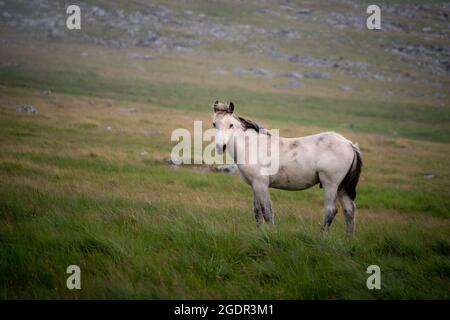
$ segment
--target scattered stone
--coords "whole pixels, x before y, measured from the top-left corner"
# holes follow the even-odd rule
[[[306,8],[302,9],[300,9],[296,11],[297,14],[302,15],[309,15],[311,12],[311,10]]]
[[[279,76],[290,78],[293,79],[302,79],[303,77],[303,75],[301,73],[297,72],[286,72],[288,73],[284,73]]]
[[[182,161],[180,159],[176,158],[168,158],[167,161],[168,164],[174,167],[177,167],[181,165],[182,163]]]
[[[149,130],[144,130],[144,135],[149,136],[161,135],[160,134],[162,133],[157,129],[147,129]]]
[[[407,96],[413,97],[415,98],[424,97],[425,95],[424,93],[416,91],[410,91],[412,92],[407,92]]]
[[[324,58],[319,58],[307,56],[301,56],[296,54],[289,56],[288,61],[300,64],[307,67],[325,67],[329,68],[335,66],[336,62],[334,59]]]
[[[435,94],[434,92],[433,97],[439,99],[443,99],[447,98],[447,94],[439,92],[436,93]]]
[[[143,151],[139,154],[142,156],[145,156],[149,154],[147,151]]]
[[[301,33],[298,32],[292,29],[287,29],[289,30],[283,29],[279,30],[274,30],[276,31],[272,32],[272,35],[277,37],[289,39],[299,39],[302,37]]]
[[[303,73],[304,78],[317,79],[329,79],[330,77],[328,73],[314,72],[305,72],[307,73]]]
[[[37,109],[34,106],[30,105],[21,105],[16,108],[16,111],[22,113],[30,113],[34,114],[37,113]]]
[[[127,55],[129,59],[136,59],[151,60],[155,58],[151,55],[137,52],[132,52]]]
[[[131,107],[121,107],[123,108],[118,108],[119,111],[129,113],[135,113],[139,111],[137,108]]]
[[[220,165],[216,166],[216,170],[219,172],[227,173],[230,174],[234,174],[238,173],[238,168],[236,164],[231,164],[229,165]]]
[[[108,131],[113,131],[113,128],[109,126],[107,126],[106,129]]]
[[[352,91],[354,89],[351,86],[347,85],[339,85],[338,88],[340,90],[346,92]]]
[[[192,48],[184,45],[174,45],[172,49],[177,52],[185,53],[192,52],[193,50]]]
[[[215,74],[222,76],[227,74],[227,71],[222,69],[217,69],[219,70],[215,70],[214,73]]]
[[[271,72],[265,69],[253,67],[247,67],[249,68],[241,67],[237,67],[233,69],[233,72],[238,75],[245,74],[252,74],[260,76],[271,77]]]
[[[130,64],[129,66],[130,68],[135,69],[141,72],[145,72],[145,68],[143,66],[136,64]]]
[[[389,80],[384,76],[379,74],[374,74],[373,77],[373,79],[380,81],[385,81]]]
[[[296,79],[289,79],[286,84],[287,87],[293,89],[293,88],[297,88],[300,87],[300,81]]]
[[[421,44],[402,44],[397,43],[393,44],[381,44],[385,51],[398,55],[399,60],[413,64],[419,68],[428,70],[433,74],[439,75],[450,74],[450,46],[446,45],[428,44],[427,45]]]

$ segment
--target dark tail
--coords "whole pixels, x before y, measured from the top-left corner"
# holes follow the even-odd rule
[[[344,189],[348,196],[353,200],[356,198],[356,187],[358,183],[362,167],[362,159],[360,150],[357,144],[351,144],[354,151],[354,158],[351,166],[349,170],[339,187],[339,190]]]

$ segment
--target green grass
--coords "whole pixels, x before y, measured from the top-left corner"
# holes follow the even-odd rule
[[[375,161],[374,154],[403,147],[403,143],[391,137],[378,145],[366,144],[364,180],[358,188],[358,210],[356,239],[351,243],[345,239],[343,216],[339,214],[328,235],[320,236],[319,231],[322,218],[322,189],[315,188],[300,192],[271,190],[277,221],[276,227],[256,229],[251,206],[251,190],[239,177],[209,172],[199,172],[189,167],[173,170],[160,158],[136,158],[133,154],[142,149],[170,151],[169,137],[165,135],[148,138],[126,131],[120,135],[102,130],[103,117],[90,115],[81,109],[67,117],[67,111],[51,108],[36,115],[21,115],[2,110],[0,131],[2,148],[0,163],[0,299],[28,298],[161,299],[168,298],[283,299],[449,299],[450,270],[448,224],[450,205],[446,191],[445,177],[425,184],[405,176],[402,161],[417,167],[428,161],[431,153],[411,158]],[[66,288],[66,267],[74,263],[82,269],[82,291],[71,291]],[[380,265],[382,272],[382,291],[367,290],[365,269],[372,264]],[[123,114],[107,113],[108,120],[114,128]],[[121,157],[108,158],[109,152],[125,154]],[[394,185],[386,176],[400,179]],[[437,166],[442,161],[434,155]],[[138,116],[145,120],[147,115],[143,113]]]
[[[0,269],[3,298],[27,297],[32,298],[82,297],[95,298],[274,298],[312,299],[337,298],[448,298],[449,255],[450,244],[441,234],[414,223],[400,229],[393,226],[386,229],[383,225],[362,226],[357,242],[349,243],[335,232],[323,237],[308,223],[293,215],[282,218],[276,228],[258,230],[248,223],[249,212],[235,209],[206,210],[199,207],[186,207],[181,204],[154,203],[148,204],[115,198],[103,199],[93,196],[55,195],[28,188],[2,190],[2,199],[0,209],[3,225],[0,235],[2,243]],[[80,265],[82,272],[82,292],[72,292],[65,288],[65,268],[70,264]],[[372,263],[382,266],[382,291],[369,291],[365,286],[366,277],[365,268]]]
[[[321,191],[317,189],[300,192],[273,191],[274,204],[283,203],[296,209],[279,212],[277,227],[258,230],[254,225],[251,210],[231,207],[211,208],[175,201],[158,200],[149,202],[118,196],[112,188],[109,196],[67,190],[67,184],[78,181],[80,175],[96,188],[111,177],[126,189],[133,185],[173,186],[173,193],[181,191],[200,196],[207,193],[250,202],[250,190],[238,177],[209,173],[201,174],[189,169],[172,170],[162,162],[124,164],[95,158],[31,152],[8,154],[30,165],[9,161],[0,163],[0,176],[12,182],[0,186],[0,255],[0,278],[2,298],[178,298],[247,298],[334,299],[449,298],[450,244],[446,227],[426,226],[417,221],[386,223],[373,221],[369,224],[358,224],[357,239],[351,243],[344,238],[342,220],[336,222],[329,234],[322,236],[318,233],[321,213],[314,219],[305,219],[298,213],[305,207],[320,211]],[[360,189],[357,203],[361,209],[393,210],[393,215],[417,213],[448,217],[449,200],[437,195],[365,186]],[[71,264],[80,265],[82,272],[82,290],[74,292],[65,288],[65,268]],[[382,291],[368,291],[365,285],[367,265],[380,264],[382,271]],[[31,187],[32,182],[45,179],[46,188]],[[57,176],[51,173],[55,169],[65,173]]]
[[[15,67],[2,67],[0,71],[0,85],[15,86],[78,95],[102,97],[125,101],[138,101],[149,102],[169,108],[181,108],[189,110],[206,112],[212,103],[211,96],[221,100],[228,100],[232,96],[237,108],[237,112],[252,117],[267,119],[274,123],[291,123],[296,125],[325,127],[334,130],[352,130],[356,132],[365,132],[443,142],[450,142],[450,113],[448,108],[414,104],[311,97],[300,97],[296,95],[254,92],[244,88],[230,87],[199,86],[195,84],[140,81],[129,81],[103,77],[93,71],[85,72],[77,72],[69,70],[60,70],[56,71],[37,69],[28,70]]]

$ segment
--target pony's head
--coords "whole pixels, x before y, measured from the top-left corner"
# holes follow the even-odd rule
[[[227,148],[227,144],[229,144],[234,133],[236,129],[243,129],[241,122],[234,115],[234,104],[231,102],[227,104],[217,101],[215,101],[214,106],[213,126],[216,130],[216,135],[215,139],[216,143],[216,149],[219,154],[223,154]]]
[[[268,131],[252,120],[239,116],[234,113],[234,104],[231,102],[228,104],[222,102],[216,101],[214,103],[214,108],[213,125],[217,132],[215,137],[217,153],[223,154],[227,147],[232,141],[232,137],[238,132],[242,132],[250,129],[255,131],[258,133],[270,135]]]

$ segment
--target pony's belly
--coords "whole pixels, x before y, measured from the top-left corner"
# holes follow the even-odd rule
[[[269,187],[274,188],[288,190],[301,190],[309,188],[315,185],[319,182],[318,178],[316,174],[289,174],[280,170],[277,174],[270,177],[270,182]]]

